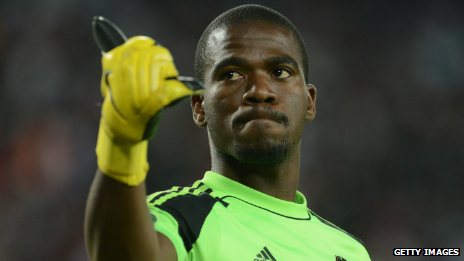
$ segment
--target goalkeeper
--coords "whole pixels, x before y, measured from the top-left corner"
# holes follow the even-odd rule
[[[302,38],[292,23],[276,11],[257,5],[245,5],[230,10],[219,16],[207,27],[198,44],[195,65],[196,77],[205,83],[205,92],[191,90],[175,79],[178,75],[168,50],[146,37],[135,37],[104,55],[101,87],[104,100],[96,150],[98,169],[88,198],[85,221],[85,236],[90,260],[274,260],[370,260],[362,241],[321,218],[307,208],[305,197],[298,190],[301,137],[305,121],[311,121],[315,115],[316,88],[307,82],[308,66],[307,54]],[[194,121],[198,126],[207,128],[213,166],[202,179],[187,187],[178,187],[146,196],[144,181],[148,170],[147,153],[148,140],[156,132],[161,110],[173,102],[190,95]],[[157,166],[151,166],[155,176]]]

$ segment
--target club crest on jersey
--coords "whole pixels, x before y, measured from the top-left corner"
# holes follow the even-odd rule
[[[348,261],[342,257],[338,256],[339,255],[335,255],[335,261]]]
[[[158,220],[158,218],[155,213],[151,212],[150,211],[151,218],[152,216],[153,224],[157,224],[156,223]]]

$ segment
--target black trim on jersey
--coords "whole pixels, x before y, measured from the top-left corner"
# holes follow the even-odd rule
[[[174,187],[169,191],[167,192],[163,192],[154,197],[153,199],[148,202],[149,203],[153,203],[160,198],[166,195],[170,194],[174,192],[179,192],[183,190],[185,188],[183,187],[177,187],[175,190]],[[203,181],[202,183],[201,181],[196,188],[192,185],[187,187],[191,187],[188,192],[192,193],[197,189],[204,185]]]
[[[359,238],[339,228],[333,224],[325,220],[312,211],[310,210],[309,210],[311,213],[312,214],[318,218],[322,223],[331,227],[342,232],[356,240],[358,242],[366,248],[363,241]]]
[[[311,216],[308,212],[308,218],[297,218],[283,215],[270,210],[253,204],[242,199],[238,198],[237,197],[228,195],[221,198],[221,200],[223,200],[228,197],[231,197],[237,199],[253,206],[267,211],[280,216],[291,219],[298,220],[310,220],[311,218]]]
[[[194,189],[197,189],[204,185],[204,184],[205,183],[202,182],[198,183],[199,184],[195,187],[193,186],[194,184],[189,185],[188,187],[190,187]]]
[[[163,196],[173,193],[173,191],[168,191],[170,192],[163,192],[154,197],[153,199],[149,201],[149,203],[153,203],[157,200]]]
[[[182,239],[188,253],[192,248],[193,243],[195,243],[198,238],[205,220],[211,211],[215,203],[219,201],[220,202],[219,198],[215,198],[207,193],[202,192],[198,195],[189,194],[179,195],[167,200],[160,205],[157,205],[158,208],[169,213],[178,223],[178,232]]]

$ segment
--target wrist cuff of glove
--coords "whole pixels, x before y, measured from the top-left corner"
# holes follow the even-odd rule
[[[98,137],[96,151],[98,168],[106,175],[122,183],[132,186],[136,186],[145,180],[149,166],[147,160],[148,141],[144,140],[138,143],[132,144],[123,144],[114,142],[106,132],[101,121]]]

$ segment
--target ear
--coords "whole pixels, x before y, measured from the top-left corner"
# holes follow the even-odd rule
[[[317,92],[315,86],[311,84],[309,84],[307,85],[308,95],[308,106],[306,116],[306,121],[310,121],[314,119],[316,112],[315,101],[316,103],[316,94]]]
[[[205,95],[202,94],[198,95],[192,95],[190,99],[192,110],[193,115],[193,119],[197,126],[201,127],[203,128],[207,126],[207,123],[204,110],[204,96]]]

